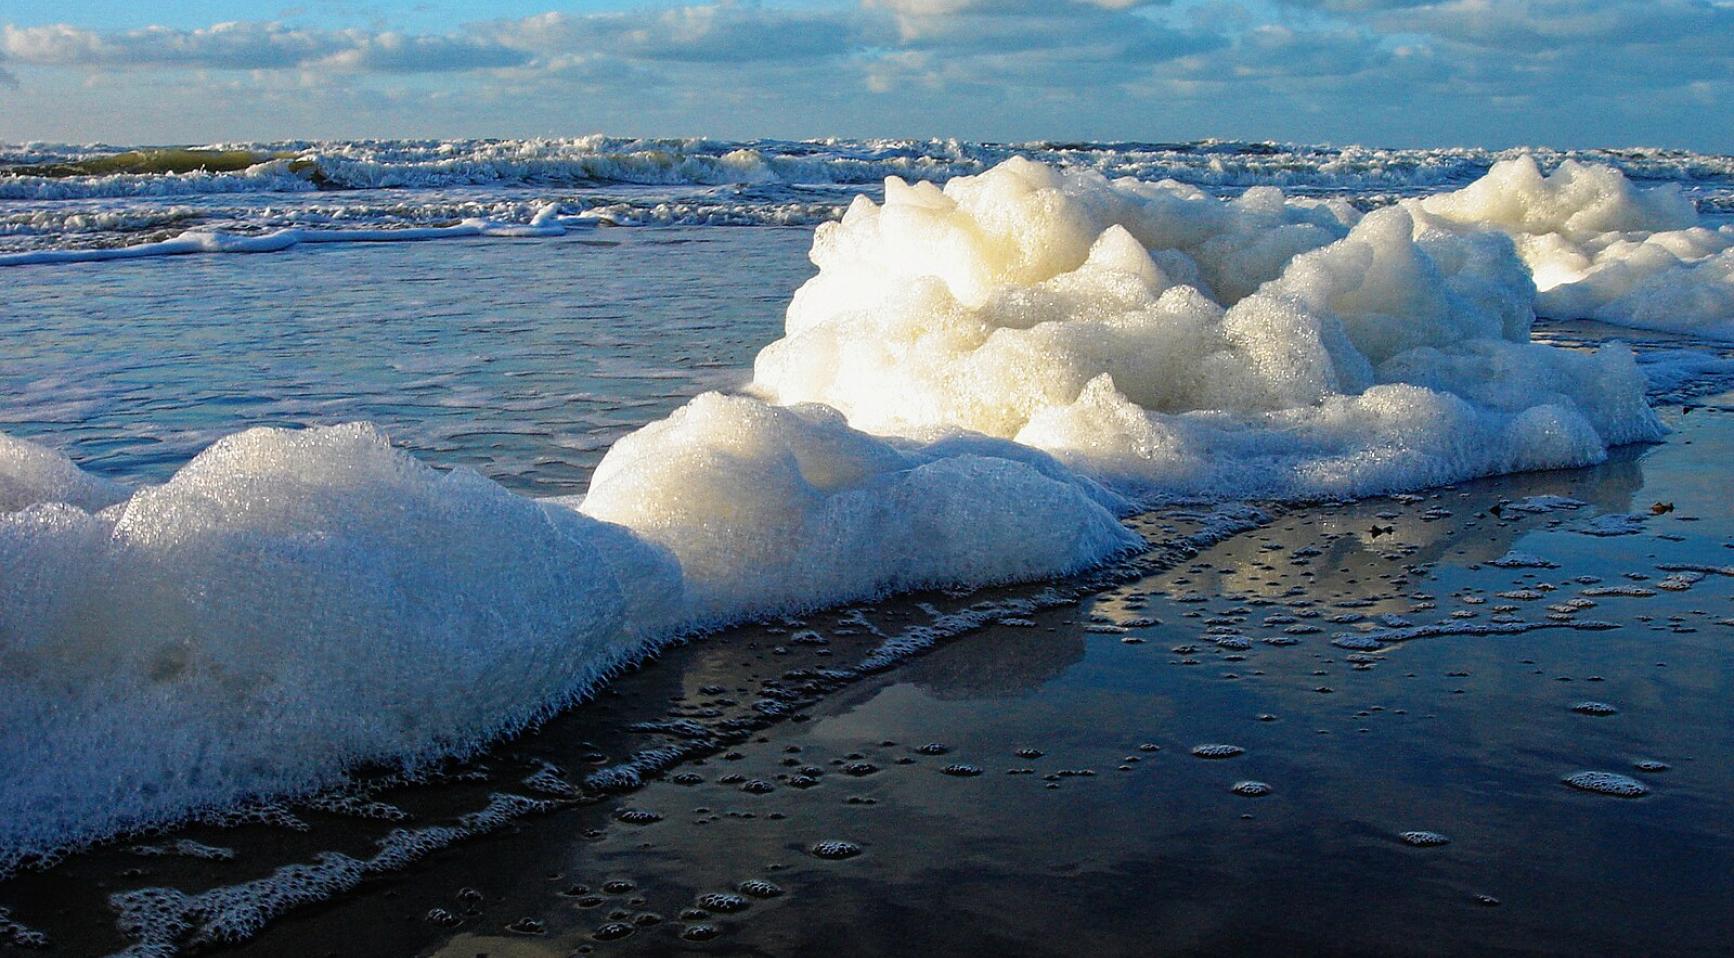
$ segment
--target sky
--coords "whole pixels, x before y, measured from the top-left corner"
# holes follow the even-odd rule
[[[732,0],[698,3],[669,0],[490,0],[312,0],[280,4],[270,0],[6,0],[0,7],[0,142],[162,144],[337,138],[620,135],[702,135],[722,138],[939,137],[994,141],[1239,139],[1386,146],[1656,146],[1734,153],[1734,0]]]

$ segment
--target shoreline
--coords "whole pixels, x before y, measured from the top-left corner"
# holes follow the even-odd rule
[[[1463,636],[1421,639],[1371,652],[1330,646],[1332,636],[1361,626],[1300,618],[1259,629],[1187,616],[1237,594],[1269,600],[1249,607],[1261,621],[1276,604],[1306,609],[1353,602],[1356,615],[1448,618],[1407,595],[1435,575],[1498,575],[1515,590],[1543,575],[1565,589],[1595,588],[1564,581],[1579,566],[1601,569],[1622,543],[1710,554],[1701,564],[1729,565],[1726,507],[1709,493],[1651,521],[1638,537],[1605,539],[1563,531],[1593,512],[1631,512],[1656,480],[1714,482],[1717,470],[1690,463],[1734,446],[1727,412],[1714,402],[1688,418],[1675,408],[1665,413],[1677,431],[1659,446],[1623,450],[1602,467],[1482,479],[1426,494],[1293,509],[1189,557],[1146,558],[1133,583],[1097,581],[1078,604],[1007,606],[1053,586],[982,590],[962,596],[921,596],[810,616],[795,624],[736,629],[673,648],[611,684],[596,698],[451,770],[451,781],[369,795],[414,816],[406,822],[356,816],[390,814],[361,802],[292,808],[310,832],[253,825],[237,829],[196,827],[83,853],[46,872],[18,876],[0,885],[13,919],[46,932],[56,948],[101,954],[122,946],[102,897],[123,887],[233,885],[331,850],[362,858],[390,828],[434,825],[486,805],[488,794],[508,790],[542,799],[654,746],[673,747],[685,757],[650,776],[642,791],[528,815],[396,872],[371,879],[326,903],[290,910],[249,943],[221,951],[240,954],[567,954],[588,945],[599,953],[643,953],[690,947],[730,954],[817,947],[839,907],[870,908],[856,884],[930,886],[923,873],[952,858],[912,847],[923,842],[948,849],[986,808],[1024,806],[1008,797],[978,808],[970,788],[1028,783],[1031,794],[1063,793],[1044,807],[1080,842],[1090,835],[1076,816],[1124,817],[1148,794],[1101,797],[1157,765],[1180,782],[1162,802],[1198,801],[1199,775],[1237,777],[1263,750],[1243,741],[1248,754],[1219,765],[1185,755],[1192,742],[1163,726],[1186,724],[1187,704],[1210,705],[1217,694],[1192,686],[1165,689],[1163,719],[1138,735],[1075,717],[1105,710],[1090,703],[1117,683],[1139,683],[1158,661],[1220,664],[1237,676],[1223,685],[1270,684],[1260,665],[1292,686],[1277,721],[1246,727],[1259,730],[1323,723],[1323,715],[1291,718],[1283,712],[1341,706],[1356,683],[1399,667],[1394,660],[1488,652],[1504,643],[1569,655],[1575,644],[1635,633],[1655,602],[1720,602],[1730,579],[1711,574],[1683,596],[1649,587],[1650,597],[1604,597],[1583,616],[1617,617],[1625,628],[1611,632],[1543,631],[1508,637]],[[903,664],[841,683],[824,670],[871,661],[887,634],[921,616],[923,602],[963,613],[986,596],[999,603],[979,629],[946,641]],[[1004,893],[1010,862],[1041,860],[1054,850],[1041,820],[1001,822],[983,873]],[[1727,741],[1712,742],[1688,763],[1671,754],[1673,771],[1645,780],[1657,793],[1627,805],[1596,795],[1586,809],[1617,829],[1623,808],[1665,807],[1687,772],[1706,773]],[[693,896],[670,895],[685,883],[695,896],[749,879],[773,881],[788,894],[749,902],[746,910],[679,919]],[[1263,770],[1275,794],[1255,801],[1232,795],[1188,810],[1257,815],[1285,807],[1306,763],[1285,754],[1286,775]],[[995,711],[1043,701],[1047,743],[1040,760],[1019,759]],[[1241,937],[1222,924],[1236,909],[1219,909],[1217,935],[1191,942],[1206,950],[1264,942],[1250,902],[1240,902]],[[1490,517],[1489,503],[1542,495],[1571,495],[1589,504],[1574,510]],[[1170,857],[1213,859],[1203,833],[1152,826],[1147,837]],[[1525,537],[1543,537],[1560,569],[1486,567]],[[170,846],[181,838],[237,852],[231,861],[132,854],[130,845]],[[1388,869],[1392,835],[1364,823],[1349,859]],[[935,947],[965,947],[944,932],[943,909],[907,905]],[[857,841],[864,855],[831,863],[805,853],[812,843],[830,838]],[[592,938],[618,909],[627,924],[649,911],[663,919],[613,941]],[[1452,849],[1472,844],[1470,819],[1415,822],[1453,837]],[[1291,840],[1309,824],[1304,811],[1277,815],[1279,838]],[[598,890],[615,873],[635,875],[636,894],[608,896]],[[1366,566],[1359,575],[1316,578],[1306,574],[1335,561]],[[1306,773],[1370,781],[1338,758]],[[678,937],[696,924],[715,926],[722,934],[706,945]],[[1330,660],[1330,679],[1296,672],[1303,658]],[[1532,929],[1527,947],[1505,944],[1518,953],[1547,953],[1548,938]],[[1248,642],[1206,643],[1211,629],[1235,628]],[[522,784],[548,766],[561,768],[536,794]],[[1479,774],[1498,762],[1472,748],[1466,767]],[[1512,915],[1523,894],[1486,892],[1510,904],[1486,914]],[[1318,557],[1293,555],[1306,545],[1295,535],[1330,544]],[[1611,727],[1630,722],[1630,698],[1609,695],[1621,708]],[[523,917],[541,923],[540,935],[506,930]],[[809,788],[789,783],[809,765],[821,772]],[[943,757],[914,751],[929,738],[949,746]],[[747,700],[788,705],[785,715],[767,715]],[[1511,602],[1544,619],[1541,598]],[[951,764],[971,765],[983,774],[940,774]],[[451,929],[427,916],[438,907],[458,923]],[[1035,954],[1050,950],[1039,937],[1019,940]],[[1432,768],[1438,784],[1456,786],[1448,769]],[[1469,685],[1469,679],[1433,676],[1430,684]],[[480,889],[481,901],[453,896],[462,888]],[[1031,889],[1055,880],[1035,869]],[[857,776],[842,768],[858,763],[876,767]],[[1111,670],[1090,665],[1102,655],[1117,662]],[[1686,544],[1655,538],[1662,531],[1687,538]],[[719,877],[733,859],[741,876]],[[740,790],[748,782],[764,782],[768,791]],[[861,938],[854,953],[872,953],[873,945]],[[1395,527],[1392,533],[1368,536],[1381,523]],[[1141,758],[1121,773],[1114,760]],[[1223,553],[1233,556],[1235,572],[1224,572]],[[1080,873],[1097,875],[1105,863],[1095,862]],[[873,920],[878,935],[897,924]],[[961,892],[969,911],[983,902]],[[1023,766],[1045,774],[1006,775]],[[1283,634],[1294,645],[1264,643]],[[683,772],[703,781],[679,785]],[[1697,801],[1716,800],[1700,786]],[[1424,518],[1432,508],[1453,514]],[[1294,565],[1260,560],[1270,554]],[[687,814],[687,805],[713,811]]]

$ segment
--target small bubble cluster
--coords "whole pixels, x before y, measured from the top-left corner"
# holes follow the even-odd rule
[[[623,939],[633,934],[635,929],[634,925],[623,922],[608,922],[597,927],[592,933],[592,937],[599,941],[611,941]]]
[[[1402,832],[1399,836],[1404,843],[1414,847],[1435,847],[1449,844],[1451,839],[1444,835],[1436,832],[1420,830]]]
[[[460,918],[444,908],[435,907],[429,910],[424,917],[430,923],[446,927],[451,927],[461,923]]]
[[[861,854],[862,848],[858,844],[844,840],[824,840],[814,844],[810,850],[811,854],[820,859],[833,860],[839,860],[851,858]]]
[[[1621,774],[1603,771],[1581,771],[1567,776],[1562,780],[1570,787],[1591,792],[1619,797],[1635,798],[1648,794],[1649,788],[1641,782]]]
[[[699,907],[709,912],[721,914],[731,914],[745,910],[750,906],[750,902],[740,895],[729,893],[708,893],[697,897],[696,902]]]

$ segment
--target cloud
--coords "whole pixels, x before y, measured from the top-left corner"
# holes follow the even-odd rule
[[[1576,47],[1625,47],[1642,44],[1690,42],[1694,38],[1718,36],[1723,43],[1734,29],[1734,8],[1684,0],[1452,0],[1448,2],[1411,5],[1383,12],[1377,22],[1384,30],[1415,32],[1478,47],[1532,53]]]
[[[1383,64],[1390,55],[1376,40],[1352,30],[1328,29],[1302,30],[1280,25],[1261,25],[1246,32],[1226,54],[1222,66],[1231,76],[1288,78],[1352,76]]]
[[[318,65],[388,72],[437,72],[517,65],[530,59],[526,52],[470,37],[433,35],[411,36],[390,32],[302,30],[273,23],[231,22],[193,30],[153,27],[128,31],[101,32],[63,24],[23,28],[7,25],[0,29],[0,49],[12,62],[36,66],[250,70],[301,68]]]
[[[1381,142],[1661,141],[1730,150],[1734,134],[1701,121],[1705,107],[1734,98],[1734,3],[1693,0],[837,0],[719,0],[676,6],[645,0],[642,8],[587,13],[576,3],[563,12],[472,22],[438,34],[370,28],[316,29],[271,22],[222,23],[198,29],[99,30],[80,25],[0,27],[0,84],[50,85],[57,93],[11,98],[0,124],[7,135],[37,135],[78,122],[96,136],[121,113],[87,90],[152,89],[162,108],[204,118],[183,72],[208,71],[206,80],[258,91],[295,88],[389,105],[414,103],[396,127],[388,114],[369,114],[377,135],[415,130],[571,132],[575,127],[754,135],[935,135],[1003,139],[1036,137],[1180,138],[1209,136]],[[50,102],[83,95],[82,110],[52,109]]]
[[[1098,55],[1112,56],[1115,50],[1165,35],[1165,28],[1136,12],[1136,4],[1074,0],[865,0],[864,11],[887,17],[896,30],[894,45],[907,49],[928,49],[955,52],[990,50],[1000,53],[1087,47],[1100,48]]]
[[[191,31],[155,27],[120,33],[104,33],[64,24],[24,28],[8,25],[0,30],[0,47],[13,60],[22,64],[66,66],[201,66],[221,68],[269,68],[291,66],[332,52],[328,43],[318,35],[285,29],[271,24],[226,23]]]
[[[848,63],[837,79],[885,90],[905,81],[935,88],[1009,84],[1020,88],[1111,84],[1146,66],[1222,47],[1226,41],[1212,31],[1165,24],[1145,15],[1152,0],[863,0],[853,8],[796,9],[723,1],[670,8],[584,14],[552,12],[521,18],[472,23],[452,34],[300,29],[276,23],[237,22],[190,30],[158,27],[126,31],[99,31],[71,25],[2,28],[0,50],[22,65],[86,69],[327,70],[348,73],[404,74],[519,69],[569,75],[575,61],[594,74],[606,63],[660,65],[670,71],[751,66],[783,75],[808,63]],[[735,83],[754,79],[737,73]]]
[[[584,52],[635,60],[704,63],[805,60],[846,54],[866,41],[866,23],[849,11],[826,13],[721,3],[648,11],[578,15],[555,12],[479,26],[475,30],[509,46],[548,52]]]
[[[467,37],[429,36],[409,36],[397,33],[383,33],[375,35],[351,35],[352,45],[323,59],[321,63],[367,71],[400,73],[461,71],[518,66],[529,63],[533,56],[529,51]]]
[[[1401,8],[1433,5],[1438,0],[1278,0],[1280,3],[1291,6],[1313,8],[1337,12],[1365,12]]]

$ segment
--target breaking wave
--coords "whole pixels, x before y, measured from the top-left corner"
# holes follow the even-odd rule
[[[952,140],[721,141],[703,138],[639,139],[595,135],[568,139],[478,140],[292,141],[165,149],[31,145],[0,148],[0,199],[117,197],[258,191],[421,189],[460,186],[815,184],[873,184],[888,176],[942,182],[954,176],[977,174],[1015,155],[1060,167],[1214,187],[1269,185],[1321,191],[1425,190],[1466,183],[1522,151],[1553,167],[1567,160],[1595,162],[1639,179],[1727,185],[1734,172],[1734,157],[1655,149],[1562,151],[1541,149],[1499,152],[1473,148],[1389,149],[1211,141],[1188,143],[974,143]]]
[[[1734,223],[1734,157],[1654,149],[1568,151],[1529,149],[1499,152],[1459,148],[1399,150],[1206,141],[1194,143],[972,143],[953,140],[728,141],[590,136],[570,139],[284,142],[139,149],[53,146],[0,147],[0,226],[0,265],[117,259],[191,252],[257,252],[313,243],[425,239],[454,236],[547,235],[586,226],[811,226],[839,218],[854,194],[890,179],[940,185],[1018,158],[1070,173],[1190,186],[1220,198],[1280,187],[1292,198],[1342,199],[1360,213],[1400,203],[1428,222],[1463,229],[1494,228],[1511,235],[1540,288],[1539,311],[1553,318],[1576,318],[1734,339]]]

